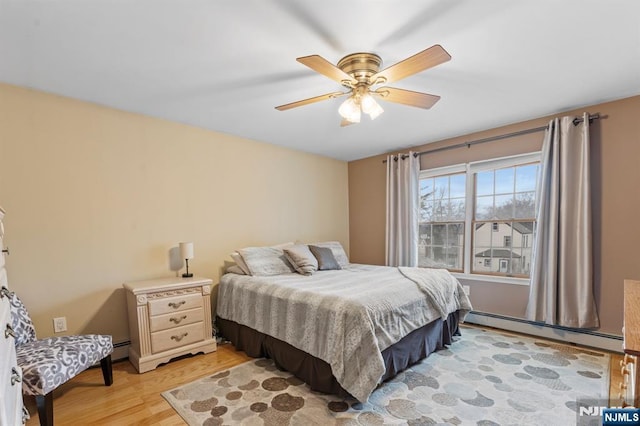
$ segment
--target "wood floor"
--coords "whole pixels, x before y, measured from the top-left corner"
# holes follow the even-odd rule
[[[181,418],[159,393],[250,360],[243,352],[238,352],[231,344],[219,345],[216,352],[204,355],[191,356],[175,360],[152,371],[138,375],[132,365],[126,360],[113,363],[114,384],[108,388],[104,386],[101,368],[91,368],[56,390],[54,394],[54,417],[56,425],[185,425]],[[623,359],[621,354],[612,354],[611,365],[610,395],[615,398],[618,394],[621,377],[619,362]],[[26,423],[30,426],[39,425],[35,400],[25,397],[25,403],[31,414],[31,419]]]

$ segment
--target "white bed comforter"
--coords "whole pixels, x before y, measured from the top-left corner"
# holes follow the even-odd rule
[[[380,352],[412,331],[440,318],[445,319],[450,312],[461,310],[461,321],[471,309],[471,305],[459,282],[448,271],[419,268],[401,268],[351,264],[346,269],[334,271],[320,271],[310,276],[291,274],[263,277],[228,274],[222,276],[218,291],[217,316],[245,325],[286,342],[328,363],[341,386],[360,401],[366,401],[378,384],[385,370],[384,363]]]

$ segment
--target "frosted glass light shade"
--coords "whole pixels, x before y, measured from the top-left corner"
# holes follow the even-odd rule
[[[384,112],[383,108],[379,105],[371,95],[367,93],[361,97],[361,103],[362,111],[370,116],[372,120],[379,116],[383,112]]]
[[[346,120],[353,123],[359,123],[361,115],[360,106],[355,100],[353,96],[351,96],[341,104],[338,111],[341,116]]]
[[[194,257],[194,246],[192,242],[181,242],[180,244],[179,242],[179,247],[182,260],[183,259],[193,259]]]

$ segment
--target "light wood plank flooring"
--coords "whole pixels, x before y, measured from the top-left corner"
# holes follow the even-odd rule
[[[159,393],[242,363],[250,359],[242,352],[238,352],[231,344],[219,345],[216,352],[204,355],[190,356],[175,360],[152,371],[138,375],[132,365],[126,360],[113,363],[114,384],[105,388],[100,367],[89,369],[56,390],[54,394],[54,417],[56,425],[185,425],[181,418]],[[623,359],[621,354],[612,354],[611,365],[610,395],[615,398],[618,394],[621,377],[619,362]],[[35,400],[25,396],[25,403],[32,417],[27,423],[28,426],[35,426],[39,425]]]

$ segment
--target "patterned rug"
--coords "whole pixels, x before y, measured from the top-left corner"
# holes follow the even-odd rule
[[[576,423],[576,400],[581,399],[608,398],[610,355],[542,340],[512,335],[494,330],[464,327],[460,338],[447,349],[439,351],[380,386],[364,405],[352,399],[345,400],[312,391],[298,379],[277,369],[269,359],[258,359],[179,387],[161,394],[189,425],[394,425],[469,424],[486,426],[493,425],[568,425]]]

